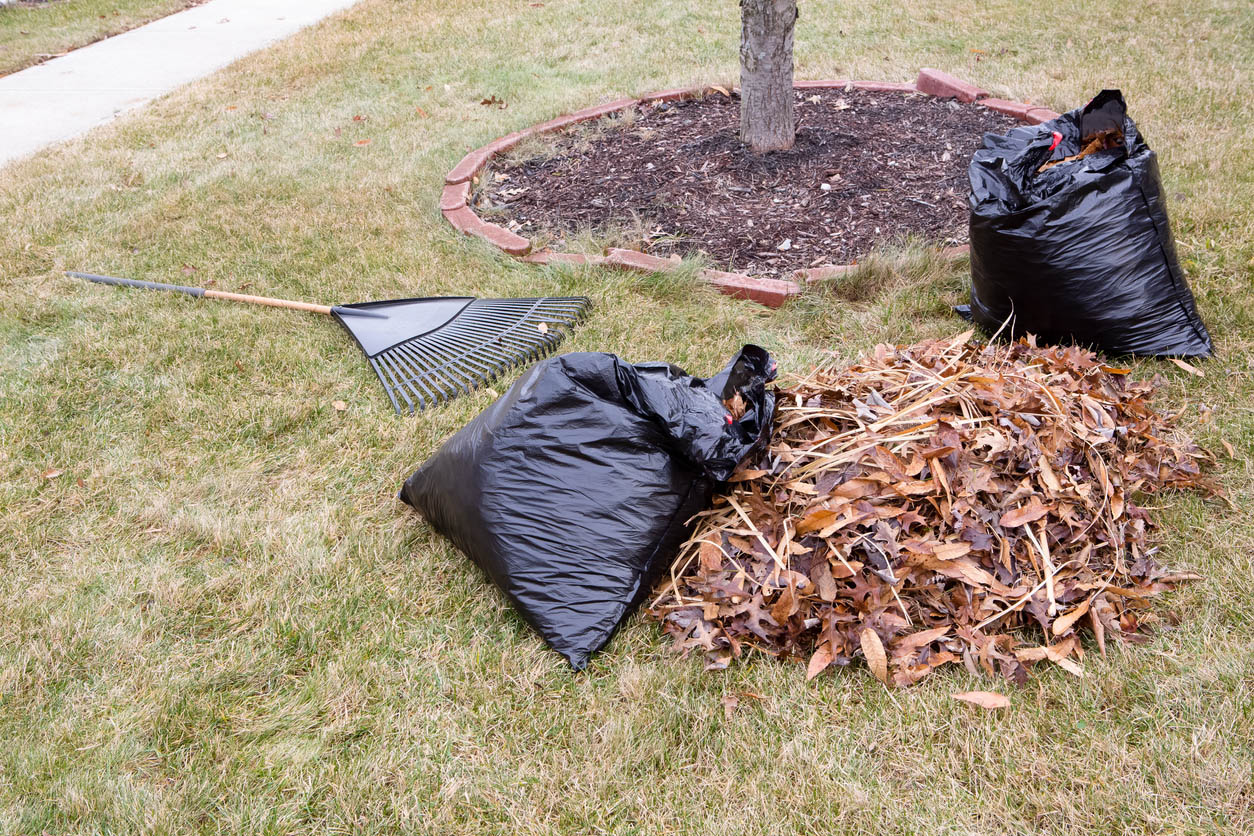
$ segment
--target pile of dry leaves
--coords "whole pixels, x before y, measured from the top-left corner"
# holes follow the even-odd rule
[[[1147,609],[1146,599],[1196,575],[1161,570],[1147,541],[1150,514],[1132,498],[1164,488],[1192,488],[1220,496],[1219,487],[1200,473],[1209,457],[1146,403],[1155,384],[1135,381],[1079,348],[973,344],[967,335],[905,347],[878,346],[872,357],[848,369],[823,368],[781,393],[772,443],[757,461],[747,462],[699,523],[696,534],[660,585],[650,609],[684,654],[700,648],[716,669],[752,648],[776,656],[808,660],[808,677],[861,656],[884,684],[911,685],[941,665],[954,662],[1023,683],[1030,665],[1047,659],[1080,676],[1081,630],[1090,630],[1103,654],[1108,636],[1135,641],[1159,618]]]

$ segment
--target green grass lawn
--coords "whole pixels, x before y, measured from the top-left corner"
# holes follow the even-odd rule
[[[38,2],[20,0],[15,5],[0,7],[0,76],[14,72],[52,57],[119,33],[196,4],[198,0],[45,0]]]
[[[877,343],[956,333],[965,326],[950,313],[970,281],[965,268],[905,257],[855,292],[813,293],[777,311],[715,295],[682,277],[640,278],[593,269],[549,271],[513,262],[453,232],[436,211],[443,174],[471,147],[566,110],[661,87],[736,79],[736,3],[587,0],[366,0],[354,9],[70,144],[4,170],[0,184],[0,832],[20,834],[765,834],[1246,833],[1254,831],[1254,517],[1254,121],[1250,101],[1254,7],[1244,0],[1125,2],[804,2],[797,32],[798,76],[912,80],[920,66],[940,66],[1000,94],[1067,110],[1107,85],[1121,87],[1161,163],[1181,257],[1219,352],[1199,380],[1166,363],[1136,363],[1136,375],[1165,377],[1160,404],[1216,452],[1235,508],[1185,495],[1157,498],[1163,562],[1207,576],[1163,602],[1182,622],[1147,645],[1085,658],[1083,679],[1050,669],[1021,689],[947,669],[908,691],[887,692],[860,666],[805,682],[802,668],[759,659],[714,676],[670,655],[656,625],[634,618],[585,673],[574,675],[534,636],[464,558],[394,499],[402,478],[493,398],[486,391],[412,418],[397,418],[356,348],[334,323],[299,314],[93,286],[61,275],[77,269],[327,302],[439,294],[589,294],[598,308],[567,349],[604,350],[711,374],[745,341],[767,345],[787,371],[802,372],[829,350],[848,360]],[[1013,705],[993,715],[951,699],[953,691],[1002,689]],[[762,694],[725,718],[721,698],[744,691]],[[0,25],[41,12],[0,10]],[[478,105],[491,94],[509,103],[505,111]]]

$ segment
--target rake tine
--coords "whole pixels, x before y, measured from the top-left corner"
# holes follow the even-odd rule
[[[430,371],[439,373],[448,379],[456,382],[459,378],[469,387],[468,391],[461,383],[457,384],[463,392],[473,391],[478,387],[481,376],[478,372],[461,366],[465,353],[457,353],[444,346],[442,339],[439,343],[422,341],[414,341],[404,347],[416,354],[420,348],[424,352]]]
[[[396,372],[391,362],[391,358],[387,358],[386,353],[378,356],[377,358],[382,366],[387,369],[395,384],[395,389],[407,403],[411,415],[416,412],[415,405],[413,401],[405,391],[404,386],[403,377]],[[421,405],[417,408],[423,408]]]
[[[408,375],[406,382],[410,389],[422,400],[430,399],[433,404],[438,405],[451,398],[445,393],[438,390],[434,391],[426,385],[425,373],[421,366],[413,362],[410,358],[393,351],[388,351],[393,363],[405,369]],[[425,393],[425,399],[421,393]]]
[[[401,408],[397,400],[392,388],[385,377],[385,373],[378,362],[375,358],[368,358],[369,363],[376,373],[385,390],[397,414],[401,412]]]
[[[419,361],[412,355],[399,351],[399,346],[388,351],[393,358],[393,362],[404,365],[409,371],[409,381],[412,389],[421,389],[431,400],[434,405],[442,404],[456,396],[456,392],[446,391],[441,381],[431,376],[426,368],[426,364]]]
[[[484,344],[499,343],[508,337],[516,344],[521,344],[527,348],[527,356],[535,359],[535,347],[544,341],[547,336],[536,330],[533,336],[530,332],[518,330],[518,322],[503,318],[495,320],[487,320],[481,334],[489,339],[485,339]]]
[[[402,386],[410,391],[419,402],[421,408],[425,408],[429,401],[438,405],[441,401],[437,393],[430,392],[426,387],[422,386],[420,381],[421,371],[406,361],[406,359],[391,352],[387,352],[389,362],[404,373],[402,380]]]
[[[394,356],[395,362],[400,363],[410,370],[410,379],[411,387],[422,390],[438,405],[448,401],[457,396],[457,392],[448,391],[436,385],[429,375],[429,371],[424,363],[420,362],[413,354],[399,350],[401,346],[397,346],[391,352]]]
[[[480,362],[479,350],[481,343],[458,333],[450,332],[442,342],[456,348],[460,353],[456,359],[478,368],[476,374],[480,376],[493,376],[499,372],[499,363],[489,366]]]
[[[443,382],[463,394],[468,394],[474,389],[473,382],[469,390],[458,379],[446,369],[447,362],[441,363],[438,353],[433,359],[430,353],[435,351],[433,346],[423,344],[416,339],[396,346],[395,350],[405,353],[425,369],[423,373],[429,380],[434,373],[440,374]]]
[[[447,363],[436,365],[429,359],[424,358],[414,347],[399,347],[404,351],[419,365],[423,368],[422,377],[424,381],[444,393],[447,399],[452,399],[459,394],[467,394],[474,391],[476,387],[471,380],[469,386],[465,385],[455,372],[459,370],[450,367]]]

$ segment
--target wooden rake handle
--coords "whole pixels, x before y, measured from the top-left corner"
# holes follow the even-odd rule
[[[67,272],[68,276],[76,277],[98,283],[152,290],[176,292],[198,297],[203,297],[276,307],[328,315],[332,314],[332,306],[228,292],[123,278],[76,272]]]

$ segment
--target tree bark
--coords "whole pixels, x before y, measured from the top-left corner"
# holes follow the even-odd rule
[[[793,53],[794,25],[798,15],[797,0],[740,0],[742,23],[740,56],[741,60],[741,114],[740,137],[754,152],[785,150],[793,146],[795,138],[795,124],[793,86]]]

